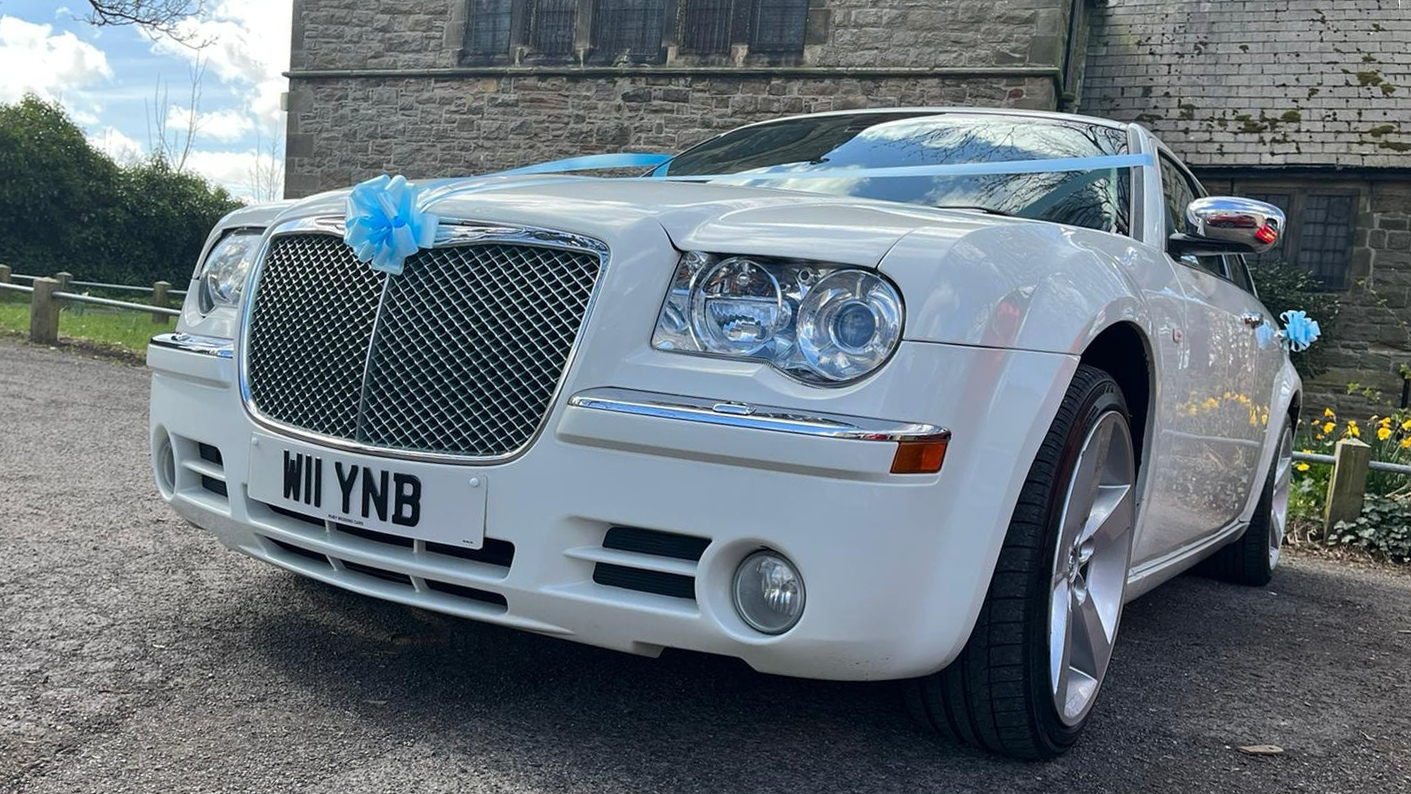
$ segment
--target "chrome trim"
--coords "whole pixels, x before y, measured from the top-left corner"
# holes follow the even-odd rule
[[[204,336],[178,332],[155,335],[149,342],[152,346],[227,359],[233,358],[233,340],[216,337]]]
[[[259,281],[273,241],[280,236],[305,233],[321,233],[342,237],[346,225],[342,216],[317,216],[293,219],[272,226],[261,245],[243,301],[240,319],[240,354],[238,358],[237,381],[245,411],[254,423],[270,431],[310,443],[369,456],[416,461],[468,465],[486,465],[503,463],[519,458],[539,439],[555,411],[565,383],[575,362],[579,348],[611,265],[610,248],[602,241],[581,235],[534,227],[442,218],[432,247],[451,247],[476,243],[505,243],[551,247],[597,254],[600,259],[599,271],[580,324],[543,418],[526,442],[518,448],[497,456],[466,456],[382,447],[322,434],[284,424],[261,414],[255,405],[248,384],[248,333]]]
[[[788,433],[823,438],[894,442],[929,442],[948,441],[951,436],[950,430],[929,424],[892,421],[772,406],[755,405],[618,388],[605,387],[590,389],[576,394],[567,402],[572,407],[757,430]]]

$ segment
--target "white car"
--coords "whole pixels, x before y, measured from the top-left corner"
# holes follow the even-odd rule
[[[834,680],[909,679],[909,705],[923,726],[990,750],[1021,757],[1048,757],[1071,746],[1087,721],[1107,669],[1124,604],[1199,562],[1235,582],[1262,586],[1279,560],[1301,383],[1240,255],[1268,249],[1284,226],[1272,205],[1209,196],[1178,160],[1143,127],[1078,116],[966,109],[896,109],[798,116],[739,128],[693,147],[641,177],[606,179],[536,173],[422,183],[416,207],[432,225],[395,267],[376,269],[347,243],[354,221],[348,190],[233,212],[211,234],[175,332],[153,339],[150,430],[157,487],[174,510],[230,547],[293,572],[378,598],[632,653],[654,656],[666,647],[738,657],[760,672]]]

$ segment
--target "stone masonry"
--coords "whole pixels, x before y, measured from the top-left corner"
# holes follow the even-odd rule
[[[1193,167],[1211,192],[1237,192],[1242,184],[1273,192],[1279,189],[1356,192],[1359,208],[1348,271],[1351,288],[1340,296],[1341,314],[1326,341],[1340,365],[1309,383],[1308,405],[1334,405],[1354,415],[1384,411],[1384,407],[1345,393],[1352,381],[1382,391],[1385,400],[1398,401],[1401,390],[1400,366],[1411,363],[1411,76],[1411,5],[1397,0],[1103,0],[1092,11],[1080,112],[1145,123]]]
[[[294,197],[343,186],[383,171],[425,177],[473,174],[557,157],[628,150],[674,151],[741,124],[792,113],[887,105],[980,105],[1053,109],[1059,102],[1071,0],[812,0],[806,43],[800,56],[759,64],[737,48],[724,63],[704,64],[677,59],[671,47],[663,64],[620,67],[581,62],[547,66],[464,66],[463,50],[468,0],[295,0],[288,123],[286,193]]]

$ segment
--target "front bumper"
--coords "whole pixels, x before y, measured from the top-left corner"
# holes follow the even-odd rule
[[[610,381],[583,382],[594,362],[576,362],[542,435],[525,454],[507,463],[466,467],[491,482],[486,513],[486,545],[479,555],[455,555],[423,542],[348,532],[276,510],[247,496],[249,445],[258,428],[240,401],[233,358],[194,339],[166,340],[149,348],[152,384],[151,437],[161,493],[178,513],[214,534],[227,546],[292,571],[379,598],[639,654],[653,655],[668,647],[739,657],[761,672],[840,680],[899,678],[926,674],[945,666],[962,648],[978,612],[1019,487],[1078,362],[1062,355],[908,342],[866,387],[815,396],[760,367],[654,352],[623,360]],[[603,400],[632,404],[643,393],[696,395],[682,404],[797,404],[804,415],[905,417],[912,433],[954,428],[945,466],[939,475],[893,475],[896,442],[867,437],[868,422],[854,422],[862,434],[806,432],[646,410],[604,409]],[[737,617],[728,594],[737,563],[761,546],[777,550],[795,562],[807,584],[808,600],[799,625],[779,636],[760,635]],[[698,560],[610,547],[604,541],[613,526],[708,540]],[[684,596],[624,588],[621,577],[602,577],[603,565],[646,579],[691,580]],[[165,448],[170,448],[171,481],[162,472]]]

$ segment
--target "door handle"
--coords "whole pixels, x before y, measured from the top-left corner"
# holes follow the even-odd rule
[[[1244,324],[1251,327],[1258,327],[1264,324],[1264,316],[1259,313],[1250,312],[1239,315]]]

